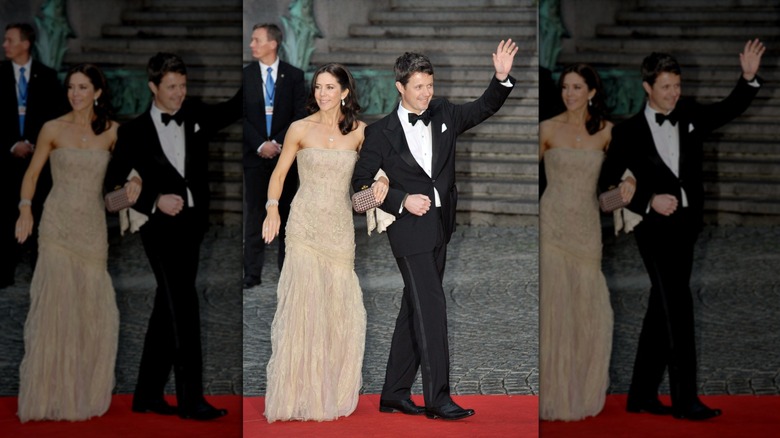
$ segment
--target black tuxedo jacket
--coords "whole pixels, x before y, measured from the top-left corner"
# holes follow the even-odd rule
[[[151,213],[159,196],[165,194],[177,194],[187,201],[187,187],[191,191],[198,224],[204,231],[207,226],[209,207],[208,142],[215,132],[225,127],[240,117],[240,101],[242,93],[240,91],[229,100],[220,104],[210,105],[195,101],[187,100],[179,111],[183,112],[185,133],[185,176],[180,175],[174,166],[168,160],[163,150],[149,110],[137,118],[121,126],[118,131],[118,139],[106,173],[105,190],[110,191],[123,186],[130,171],[135,168],[142,180],[142,191],[134,209],[149,216],[151,222],[161,218],[164,214],[157,209]]]
[[[258,167],[269,161],[257,156],[257,148],[265,141],[271,139],[282,145],[288,128],[291,123],[306,116],[305,104],[306,94],[303,71],[287,63],[280,61],[275,84],[274,112],[272,120],[271,133],[266,132],[265,103],[263,89],[262,74],[259,63],[255,60],[244,67],[242,80],[244,93],[243,110],[244,119],[243,136],[243,164],[247,167]]]
[[[386,173],[390,181],[390,189],[382,207],[387,212],[396,215],[396,220],[387,230],[393,253],[397,258],[430,251],[435,248],[437,240],[437,216],[432,211],[422,216],[411,215],[406,209],[399,213],[406,194],[425,194],[434,202],[434,188],[438,191],[441,201],[441,211],[446,241],[448,242],[454,229],[457,198],[457,189],[455,183],[455,148],[458,135],[480,123],[495,113],[502,106],[513,88],[504,86],[494,77],[481,97],[472,102],[456,105],[444,99],[432,99],[428,109],[431,119],[432,145],[432,176],[428,176],[411,154],[401,123],[395,110],[383,118],[367,127],[365,133],[365,139],[353,176],[353,187],[356,192],[372,184],[376,173],[381,167]],[[515,79],[510,77],[510,81],[514,85]]]
[[[679,134],[680,153],[679,158],[679,177],[674,175],[658,153],[645,115],[644,110],[614,127],[612,134],[612,140],[602,170],[600,186],[603,190],[618,184],[625,169],[630,169],[636,177],[637,187],[629,209],[647,218],[657,214],[651,208],[648,213],[647,208],[653,194],[669,194],[674,195],[682,207],[682,192],[684,188],[691,213],[701,216],[703,209],[704,198],[702,170],[703,154],[703,141],[712,131],[738,116],[745,111],[760,88],[751,86],[740,76],[739,82],[727,98],[719,102],[707,105],[703,105],[691,100],[680,100],[673,112],[678,118],[677,126]]]

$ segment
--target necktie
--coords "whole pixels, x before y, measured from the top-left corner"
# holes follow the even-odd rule
[[[161,119],[163,123],[167,126],[170,122],[171,120],[175,121],[177,125],[181,126],[183,122],[183,116],[181,111],[177,111],[177,113],[172,115],[167,113],[161,113]]]
[[[409,122],[414,126],[418,120],[423,122],[424,126],[428,126],[430,122],[430,115],[428,111],[426,111],[419,115],[413,113],[409,113]]]
[[[22,66],[20,69],[20,75],[18,83],[19,101],[18,103],[20,108],[19,115],[20,134],[23,135],[24,133],[24,125],[26,109],[26,105],[28,90],[28,83],[25,74],[26,69]]]
[[[670,114],[666,115],[665,115],[661,113],[656,113],[655,116],[656,121],[660,127],[661,124],[662,125],[665,120],[667,120],[672,124],[670,125],[675,126],[677,122],[677,117],[673,110]]]
[[[267,78],[265,84],[265,88],[266,92],[265,96],[266,110],[266,120],[267,134],[270,139],[271,133],[272,113],[272,109],[274,104],[275,88],[275,83],[272,76],[273,68],[268,66],[267,73],[268,71]],[[268,110],[270,106],[271,111]]]

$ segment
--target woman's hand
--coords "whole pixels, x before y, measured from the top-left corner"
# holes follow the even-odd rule
[[[622,181],[619,186],[620,190],[621,196],[624,202],[629,203],[632,199],[635,193],[636,189],[636,180],[632,177],[628,177]]]
[[[263,227],[262,234],[264,240],[267,245],[272,242],[276,236],[278,236],[281,224],[281,221],[278,209],[278,206],[268,206],[266,218],[263,223]]]
[[[373,194],[375,198],[380,204],[384,202],[389,190],[389,180],[385,177],[381,177],[372,184]]]
[[[140,195],[142,188],[142,182],[140,178],[134,175],[130,180],[125,183],[124,187],[126,188],[128,199],[130,202],[135,203]]]
[[[19,217],[16,223],[15,232],[15,237],[19,244],[23,244],[32,233],[33,222],[33,218],[30,206],[24,206],[20,208],[20,212]]]

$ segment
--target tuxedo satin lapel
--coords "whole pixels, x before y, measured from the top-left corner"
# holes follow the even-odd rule
[[[679,154],[678,168],[681,176],[684,168],[685,168],[684,164],[688,156],[687,152],[688,148],[687,147],[690,143],[690,133],[688,128],[690,124],[685,117],[678,121]]]
[[[671,171],[659,154],[654,141],[648,122],[643,113],[639,113],[638,128],[637,134],[638,144],[643,150],[648,159],[652,162],[655,167],[666,168],[670,173]]]
[[[183,125],[185,129],[185,158],[184,175],[185,179],[189,172],[188,172],[191,163],[191,159],[194,155],[191,150],[197,142],[195,138],[195,122],[191,121],[189,117],[187,117],[187,112],[184,115],[184,121]]]
[[[444,141],[442,129],[443,129],[444,123],[443,119],[437,112],[433,111],[430,114],[431,122],[432,159],[432,175],[434,179],[439,175],[444,165],[444,159],[447,155],[446,150],[445,150],[448,146]]]
[[[418,168],[423,171],[415,159],[411,152],[407,142],[403,128],[396,113],[390,117],[387,125],[384,130],[384,133],[393,148],[401,157],[404,162],[410,166]]]
[[[152,118],[151,114],[148,110],[144,115],[142,131],[140,136],[143,140],[144,143],[148,144],[151,149],[151,154],[155,161],[156,161],[162,165],[167,165],[175,170],[175,169],[166,156],[164,152]]]

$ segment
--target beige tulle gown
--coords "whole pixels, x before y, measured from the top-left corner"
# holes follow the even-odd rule
[[[595,415],[602,410],[609,381],[608,373],[611,349],[613,318],[607,286],[601,270],[601,226],[596,192],[598,177],[605,154],[601,151],[553,147],[545,152],[544,160],[548,184],[540,203],[540,418],[547,420],[576,420]]]
[[[267,384],[265,404],[265,416],[269,422],[280,420],[329,420],[348,415],[355,410],[362,381],[361,377],[366,327],[366,315],[358,279],[354,271],[355,234],[349,195],[351,177],[357,157],[357,152],[306,148],[297,153],[300,186],[294,198],[286,228],[286,255],[277,290],[277,307],[271,329],[272,354],[267,367]]]
[[[93,149],[57,148],[50,155],[53,186],[45,202],[39,229],[39,254],[30,287],[30,308],[24,327],[25,354],[20,367],[20,383],[18,403],[18,416],[22,422],[33,420],[83,420],[104,414],[108,410],[114,385],[114,370],[118,338],[119,316],[111,280],[107,270],[107,234],[104,205],[102,195],[103,179],[110,156],[109,151]]]

